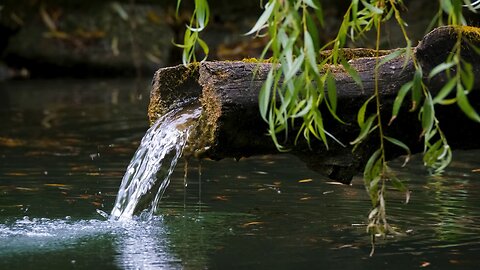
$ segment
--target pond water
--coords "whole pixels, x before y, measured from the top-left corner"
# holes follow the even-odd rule
[[[454,151],[455,162],[442,177],[428,176],[422,168],[418,156],[405,169],[398,172],[407,181],[412,192],[410,204],[405,205],[401,194],[390,192],[387,204],[391,224],[405,234],[378,241],[375,256],[370,257],[370,240],[364,229],[369,202],[360,177],[356,177],[351,186],[338,185],[309,170],[302,162],[289,155],[259,156],[238,161],[189,161],[185,186],[184,161],[180,160],[158,210],[160,214],[150,221],[133,220],[125,222],[108,221],[102,214],[111,212],[125,169],[149,125],[146,118],[149,84],[149,79],[143,81],[113,80],[16,81],[0,84],[0,269],[296,269],[411,269],[415,268],[438,269],[477,269],[480,261],[480,151]],[[393,167],[401,166],[398,160]]]

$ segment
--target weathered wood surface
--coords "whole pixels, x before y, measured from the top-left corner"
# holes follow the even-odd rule
[[[161,69],[154,76],[149,115],[152,122],[166,111],[188,99],[199,100],[204,110],[201,129],[196,137],[204,139],[198,145],[208,146],[208,150],[202,152],[199,157],[218,159],[226,157],[239,157],[277,152],[270,138],[266,135],[267,125],[260,117],[258,109],[258,93],[272,65],[267,63],[221,62],[203,62],[197,65],[179,66]],[[358,110],[365,100],[374,94],[374,69],[377,59],[373,57],[359,57],[349,61],[351,66],[357,70],[363,82],[363,88],[356,84],[342,67],[334,67],[338,101],[338,114],[348,124],[342,125],[334,120],[325,112],[325,125],[327,130],[347,145],[358,135],[356,116]],[[352,176],[360,170],[371,152],[377,148],[378,138],[373,138],[353,153],[351,147],[342,147],[331,140],[329,151],[320,143],[313,143],[311,150],[304,142],[294,146],[290,138],[284,144],[292,149],[291,153],[297,155],[312,168],[342,182],[349,182]],[[480,148],[480,125],[466,118],[456,105],[451,106],[437,106],[437,114],[453,148]],[[392,105],[400,87],[413,78],[414,69],[412,61],[405,62],[403,57],[399,57],[386,63],[379,68],[379,81],[385,124],[389,119]],[[422,68],[427,75],[431,68],[445,60],[457,37],[457,31],[449,27],[442,27],[436,29],[427,35],[413,51]],[[407,97],[399,117],[384,131],[390,136],[400,138],[411,147],[415,153],[423,150],[419,137],[421,129],[418,119],[418,112],[408,113],[409,102]],[[476,78],[480,78],[480,56],[466,47],[463,52],[465,58],[472,64]],[[446,80],[445,75],[439,75],[430,80],[423,79],[433,93],[439,90]],[[473,107],[480,109],[480,79],[476,79],[474,91],[468,95]],[[389,152],[393,158],[402,153],[393,147]],[[479,36],[469,37],[478,47],[480,35],[474,33]]]

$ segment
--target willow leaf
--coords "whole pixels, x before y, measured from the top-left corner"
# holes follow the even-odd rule
[[[304,43],[306,55],[307,60],[309,61],[310,65],[317,75],[319,72],[318,66],[316,61],[315,48],[312,38],[309,32],[305,30],[304,35]]]
[[[399,49],[387,55],[382,57],[381,60],[375,68],[377,69],[381,66],[390,61],[397,58],[398,57],[403,54],[405,50],[403,49]]]
[[[273,79],[274,81],[273,74],[273,70],[270,70],[267,76],[267,78],[259,93],[259,105],[260,113],[262,117],[266,122],[270,122],[266,117],[269,106],[271,93],[271,89],[273,85]]]
[[[375,98],[375,96],[371,96],[368,100],[366,100],[359,110],[357,114],[357,122],[360,128],[361,128],[364,126],[364,122],[366,110],[369,103],[369,102]]]
[[[429,132],[430,132],[433,126],[435,114],[432,100],[430,94],[427,94],[427,95],[425,99],[424,104],[422,107],[422,114],[421,118],[422,130],[422,136]]]
[[[197,41],[200,47],[202,48],[203,52],[205,55],[202,61],[206,60],[206,59],[208,56],[209,52],[209,48],[205,41],[204,41],[200,38],[198,38]]]
[[[285,75],[285,81],[289,81],[293,76],[295,76],[300,69],[304,61],[304,54],[302,51],[299,56],[294,60],[292,65],[291,66],[288,70],[288,71]]]
[[[392,116],[390,120],[389,125],[390,125],[397,116],[398,114],[404,99],[406,95],[411,89],[413,85],[413,81],[412,81],[405,83],[400,89],[394,101],[392,112]]]
[[[371,129],[373,122],[376,118],[378,116],[374,115],[371,115],[365,122],[363,126],[362,125],[361,130],[358,136],[354,141],[350,142],[351,145],[355,145],[364,140],[369,133]]]
[[[361,1],[362,3],[367,9],[376,14],[383,14],[383,10],[382,9],[375,6],[371,4],[364,0]]]
[[[315,9],[316,9],[320,8],[311,0],[303,0],[304,3],[311,7]]]
[[[429,75],[429,78],[431,78],[443,71],[449,69],[455,65],[456,65],[456,63],[452,61],[453,62],[445,62],[436,66],[437,67],[433,68]]]
[[[461,80],[464,86],[465,90],[470,91],[472,88],[473,90],[474,82],[475,79],[474,76],[473,68],[471,64],[467,62],[463,62],[463,65],[464,67],[461,72]]]
[[[451,92],[456,85],[457,84],[457,80],[455,78],[451,78],[441,89],[438,93],[433,100],[433,102],[434,104],[441,103]]]
[[[417,107],[421,100],[422,96],[422,78],[423,74],[421,68],[417,68],[414,74],[412,89],[412,107],[409,111],[414,111]]]
[[[362,89],[363,87],[362,81],[357,71],[353,68],[350,65],[344,58],[345,57],[340,57],[340,61],[342,65],[358,86],[359,85]]]
[[[335,80],[333,76],[330,72],[328,72],[327,79],[327,92],[328,96],[329,104],[334,112],[336,112],[337,102],[337,91],[335,83]]]
[[[265,10],[259,18],[256,23],[250,31],[245,34],[246,35],[250,35],[261,30],[265,25],[271,16],[275,6],[276,1],[271,1],[273,2],[268,2],[265,6]]]
[[[480,117],[475,110],[471,105],[468,100],[466,96],[465,91],[463,87],[459,82],[457,85],[457,103],[458,105],[461,109],[468,117],[477,122],[480,122]]]
[[[373,178],[372,170],[375,164],[379,158],[381,153],[382,153],[381,149],[377,149],[368,160],[365,166],[364,171],[364,176],[365,186],[368,187],[370,186],[370,183]]]
[[[410,149],[406,144],[399,140],[391,137],[385,136],[384,135],[384,139],[385,139],[391,143],[405,150],[407,154],[407,157],[406,157],[404,162],[402,166],[402,167],[406,165],[410,159],[411,155],[411,153]]]

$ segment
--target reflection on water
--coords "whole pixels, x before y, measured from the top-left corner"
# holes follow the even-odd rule
[[[412,191],[411,203],[403,205],[403,194],[388,192],[388,212],[391,224],[404,234],[379,241],[374,258],[368,258],[370,248],[369,239],[365,232],[365,224],[369,203],[360,178],[355,178],[351,186],[336,185],[307,169],[300,161],[289,155],[264,156],[240,160],[202,161],[201,192],[199,192],[199,162],[189,161],[187,188],[184,184],[183,161],[179,161],[178,169],[173,173],[170,186],[160,204],[159,217],[147,222],[136,220],[124,223],[105,220],[96,210],[110,212],[127,165],[147,128],[146,111],[148,93],[148,79],[143,85],[130,81],[62,81],[16,82],[0,85],[0,269],[230,269],[310,269],[314,268],[339,269],[476,269],[480,261],[477,255],[480,251],[480,172],[479,151],[455,152],[455,161],[443,177],[428,176],[422,168],[418,157],[404,170],[397,171],[400,177],[407,180]],[[392,165],[397,168],[402,164],[400,160]]]

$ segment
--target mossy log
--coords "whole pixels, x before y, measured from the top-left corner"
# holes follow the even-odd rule
[[[161,68],[154,76],[149,109],[149,117],[152,122],[165,112],[186,100],[199,100],[203,108],[201,124],[195,139],[195,148],[202,149],[197,156],[218,159],[229,157],[239,157],[278,152],[267,133],[267,125],[260,117],[258,107],[258,94],[272,64],[255,62],[203,62],[198,64]],[[338,116],[347,123],[342,125],[324,112],[325,128],[347,146],[343,147],[331,140],[328,151],[322,142],[315,142],[309,147],[305,143],[293,144],[292,138],[285,138],[284,144],[312,168],[336,180],[346,183],[350,181],[353,175],[359,172],[369,156],[378,146],[378,138],[371,139],[353,152],[349,142],[353,141],[358,134],[359,129],[356,123],[357,112],[360,107],[374,92],[374,75],[376,62],[383,59],[386,53],[378,59],[369,55],[368,51],[357,49],[343,52],[350,57],[349,63],[359,73],[364,87],[359,86],[341,66],[330,67],[334,74],[337,90]],[[479,46],[480,32],[478,28],[463,28],[441,27],[426,35],[419,45],[413,49],[415,57],[427,76],[433,67],[445,60],[451,51],[460,31],[465,33],[461,35],[474,45]],[[412,79],[415,70],[411,58],[406,62],[404,57],[400,56],[387,62],[379,68],[379,88],[381,92],[382,112],[382,120],[386,126],[391,114],[393,102],[401,86]],[[437,116],[452,146],[458,148],[478,148],[480,144],[480,125],[467,118],[456,105],[436,107]],[[384,130],[387,135],[401,139],[410,146],[413,152],[423,151],[423,144],[420,139],[421,127],[418,118],[418,111],[409,113],[408,97],[397,119]],[[462,50],[464,58],[472,64],[476,79],[480,78],[480,56],[466,46]],[[447,79],[444,73],[430,79],[424,78],[425,83],[433,94],[441,89]],[[480,80],[477,79],[472,92],[468,96],[473,108],[480,108]],[[398,149],[392,148],[387,151],[392,158],[402,154]],[[289,135],[296,135],[295,129]]]

